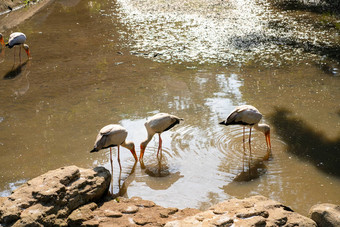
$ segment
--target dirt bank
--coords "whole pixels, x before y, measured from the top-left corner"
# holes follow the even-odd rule
[[[25,5],[23,0],[1,0],[0,3],[0,32],[4,32],[11,29],[32,16],[41,9],[48,4],[54,0],[42,0],[36,1],[33,3],[26,5]]]

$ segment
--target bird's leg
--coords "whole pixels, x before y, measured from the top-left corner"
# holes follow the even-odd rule
[[[159,159],[158,162],[158,176],[161,176],[162,167],[161,163],[161,159]]]
[[[251,135],[252,127],[250,127],[249,138],[249,146],[250,158],[252,154],[251,151]]]
[[[157,153],[157,158],[158,156],[160,151],[163,152],[161,151],[162,147],[162,141],[160,133],[159,136],[159,145]]]
[[[120,193],[121,187],[121,170],[119,174],[118,185],[119,190],[118,195]]]
[[[251,152],[251,135],[252,127],[250,127],[249,138],[249,151],[250,155],[249,156],[249,160],[248,165],[250,167],[248,167],[250,171],[251,166],[250,164],[251,164],[252,153]]]
[[[111,194],[113,194],[113,177],[111,175],[111,188],[110,186],[111,190]]]
[[[111,193],[113,193],[113,166],[112,153],[111,146],[110,148],[110,156],[111,170]]]
[[[15,64],[15,59],[16,57],[15,56],[16,48],[14,48],[14,66]]]
[[[112,149],[110,146],[110,156],[111,170],[111,178],[113,178],[113,166],[112,153]]]
[[[19,48],[19,62],[21,65],[21,45]],[[23,46],[22,45],[22,47],[23,47]]]
[[[120,160],[120,150],[118,145],[118,158],[117,158],[120,168],[120,172],[122,170]]]
[[[242,162],[243,166],[243,173],[244,171],[244,164],[245,150],[245,126],[243,126],[243,159],[242,160],[243,164]]]

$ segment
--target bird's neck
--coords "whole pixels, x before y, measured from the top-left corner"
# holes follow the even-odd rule
[[[150,142],[154,135],[154,133],[149,133],[148,131],[148,135],[147,139],[142,142],[142,143],[144,146],[145,148],[149,142]]]
[[[155,133],[149,126],[148,124],[145,124],[145,127],[147,131],[148,136],[147,139],[146,139],[140,144],[144,144],[143,145],[145,148],[149,142],[150,142],[153,137]]]
[[[265,128],[269,126],[265,124],[255,124],[254,127],[255,129],[263,133],[265,133]]]
[[[130,150],[133,148],[134,144],[134,143],[129,141],[125,141],[120,145]]]

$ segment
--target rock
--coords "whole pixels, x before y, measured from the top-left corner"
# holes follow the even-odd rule
[[[332,204],[325,203],[323,204],[319,204],[315,205],[310,209],[309,214],[310,218],[314,220],[317,224],[320,227],[333,227],[340,226],[340,206]]]
[[[108,217],[118,218],[123,216],[124,215],[120,212],[119,211],[105,210],[104,213],[105,216]]]
[[[234,226],[306,226],[310,227],[317,226],[313,220],[296,213],[289,208],[280,203],[262,196],[255,196],[243,199],[231,199],[217,204],[203,212],[196,209],[188,208],[181,210],[177,208],[165,208],[157,205],[151,201],[144,200],[138,197],[126,198],[121,197],[113,198],[109,195],[104,198],[109,186],[111,177],[109,171],[101,167],[93,169],[82,169],[75,166],[69,166],[49,172],[31,180],[19,187],[8,197],[0,197],[0,226],[130,226],[165,226],[169,227],[182,226],[219,226],[223,227]],[[329,204],[323,204],[312,207],[309,215],[321,226],[340,226],[340,206]]]
[[[136,213],[139,209],[137,206],[133,205],[129,206],[127,206],[122,209],[122,213],[128,214],[132,214]]]
[[[317,226],[314,221],[297,213],[294,212],[289,208],[280,203],[262,196],[254,196],[243,200],[239,199],[231,199],[220,203],[213,206],[208,210],[186,218],[182,220],[178,220],[169,222],[165,225],[166,227],[185,226],[259,226],[304,226],[308,227]]]
[[[25,183],[15,190],[11,195],[4,199],[0,205],[0,225],[6,226],[14,224],[18,226],[29,225],[35,226],[58,225],[63,226],[67,225],[66,219],[71,212],[78,207],[102,197],[106,193],[109,186],[111,177],[109,171],[102,167],[98,167],[93,169],[83,169],[76,166],[68,166],[48,172]]]
[[[167,222],[175,220],[179,220],[184,218],[195,214],[200,211],[196,209],[187,208],[182,210],[175,208],[165,208],[157,205],[151,201],[143,200],[139,197],[125,198],[119,197],[114,200],[109,200],[105,202],[95,210],[93,212],[93,218],[82,223],[82,226],[86,226],[90,223],[100,223],[100,226],[134,226],[138,225],[149,226],[164,226]]]
[[[88,204],[81,207],[73,211],[69,216],[67,220],[68,225],[71,226],[80,226],[84,222],[89,220],[93,218],[93,216],[94,216],[92,211],[96,209],[97,208],[97,204],[93,202],[93,203]]]

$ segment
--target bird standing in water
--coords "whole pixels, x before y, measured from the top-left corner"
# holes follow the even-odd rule
[[[162,149],[162,144],[161,133],[170,129],[176,125],[179,124],[182,119],[176,116],[168,114],[169,113],[158,113],[152,117],[144,124],[146,128],[148,134],[147,139],[143,141],[140,145],[141,151],[139,160],[143,163],[143,158],[145,150],[147,145],[156,133],[158,133],[159,137],[159,144],[157,154],[157,158],[159,153]]]
[[[251,135],[252,127],[256,128],[255,129],[264,133],[266,140],[268,151],[269,152],[271,151],[270,130],[270,129],[269,125],[265,124],[259,124],[259,122],[262,118],[262,114],[253,106],[249,105],[243,105],[235,108],[230,114],[227,118],[227,119],[219,123],[227,126],[230,125],[242,125],[243,127],[243,146],[245,151],[245,128],[246,126],[250,127],[249,136],[249,144],[250,156],[251,154]]]
[[[10,35],[8,43],[6,45],[7,47],[12,48],[17,45],[20,46],[22,46],[26,53],[29,60],[31,58],[30,55],[29,47],[26,43],[25,45],[26,38],[26,35],[23,33],[19,32],[15,32]],[[21,62],[21,48],[19,48],[19,54],[20,64]],[[14,52],[14,64],[15,62],[15,50]]]
[[[89,152],[97,152],[102,149],[110,148],[110,154],[111,170],[113,174],[112,152],[111,148],[117,146],[118,152],[118,158],[117,158],[121,171],[120,154],[120,145],[130,150],[132,154],[135,159],[135,161],[139,161],[138,160],[135,150],[135,146],[133,142],[130,142],[126,141],[127,135],[128,134],[127,130],[123,127],[119,125],[115,124],[109,124],[111,125],[104,126],[100,131],[97,136],[94,146],[94,148]]]

